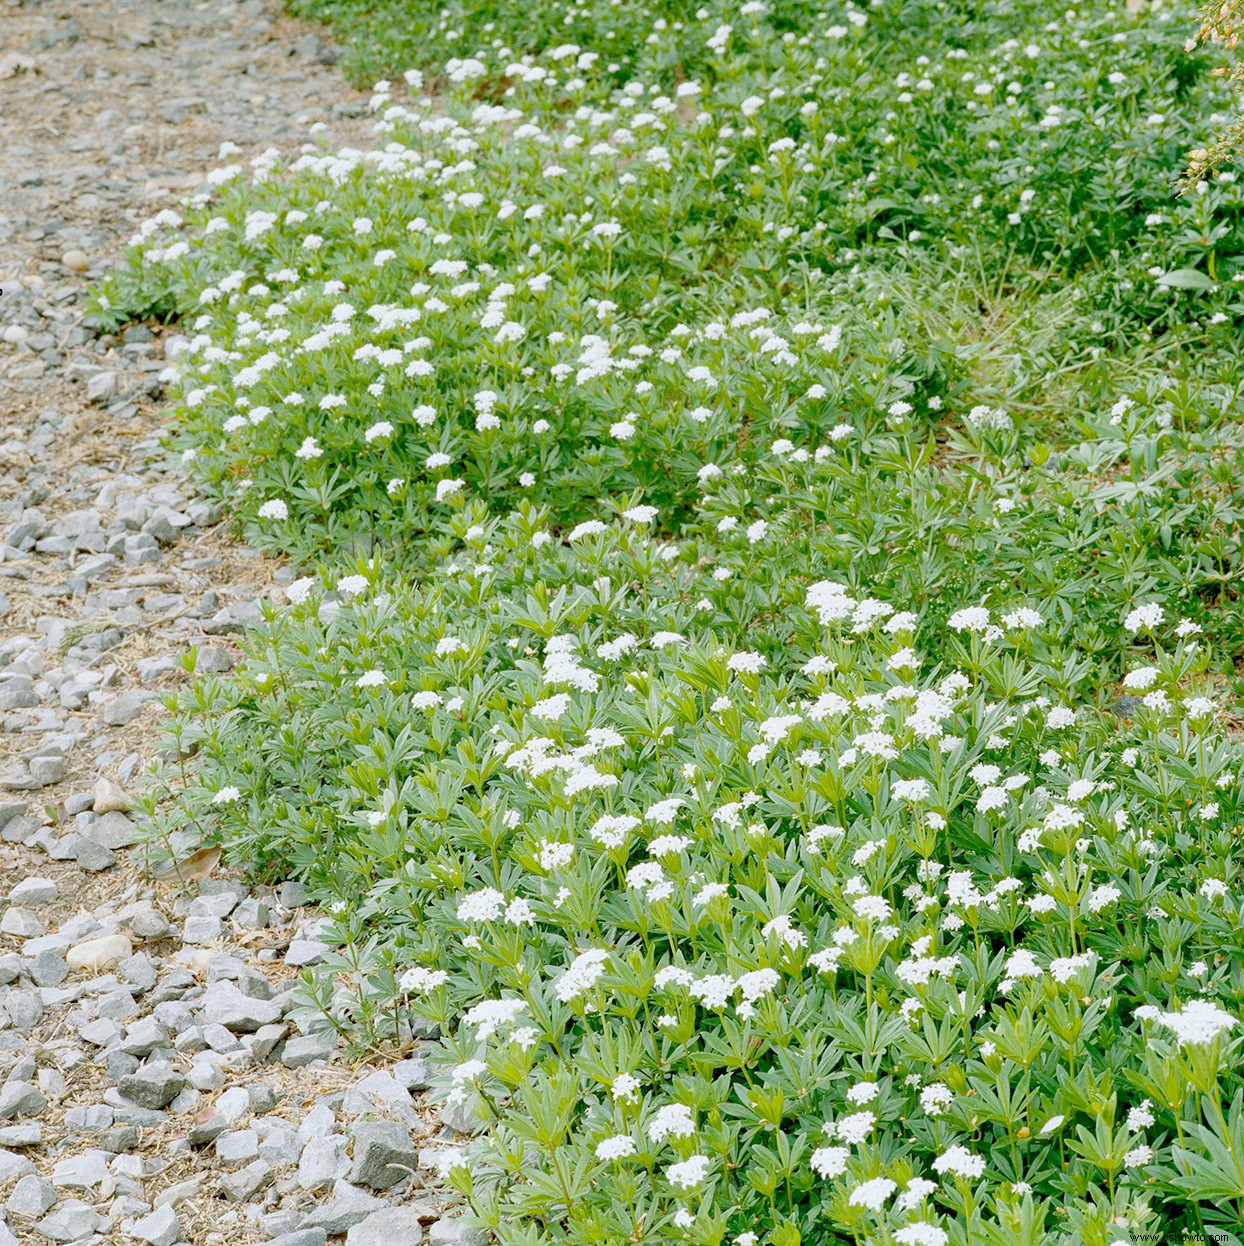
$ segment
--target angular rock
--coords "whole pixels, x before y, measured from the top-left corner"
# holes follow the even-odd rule
[[[226,1131],[230,1122],[227,1117],[217,1111],[209,1109],[196,1122],[189,1132],[187,1137],[189,1144],[193,1147],[201,1147],[212,1143]]]
[[[35,1174],[31,1173],[21,1178],[14,1187],[5,1205],[10,1213],[33,1219],[43,1215],[57,1202],[59,1196],[51,1184]]]
[[[33,685],[33,679],[29,676],[12,675],[0,682],[0,711],[5,712],[36,707],[41,703]]]
[[[140,992],[147,992],[156,986],[158,981],[158,972],[146,953],[139,952],[123,960],[118,967],[121,976]]]
[[[90,1236],[100,1225],[101,1219],[92,1207],[79,1200],[67,1200],[34,1226],[37,1231],[54,1242],[61,1243],[77,1242]]]
[[[52,1184],[58,1188],[76,1191],[89,1191],[107,1181],[109,1177],[108,1156],[101,1150],[91,1150],[62,1160],[55,1165],[52,1172]]]
[[[278,897],[280,905],[287,909],[297,908],[305,905],[308,900],[308,893],[304,884],[297,881],[292,880],[282,883]]]
[[[265,1160],[257,1159],[238,1171],[222,1176],[219,1182],[220,1189],[225,1198],[233,1202],[248,1202],[273,1180],[273,1169]]]
[[[346,1175],[350,1168],[350,1162],[346,1153],[346,1140],[338,1134],[324,1137],[313,1137],[307,1143],[299,1160],[298,1179],[299,1186],[305,1190],[315,1190],[325,1188]]]
[[[271,1240],[266,1246],[325,1246],[327,1235],[324,1228],[299,1229]]]
[[[357,1185],[364,1185],[374,1189],[389,1189],[418,1167],[418,1154],[405,1127],[393,1121],[363,1122],[352,1130],[354,1142],[354,1163],[350,1175],[350,1181]]]
[[[488,1233],[482,1228],[470,1226],[458,1218],[445,1218],[432,1225],[428,1234],[428,1246],[488,1246]]]
[[[35,1172],[35,1166],[26,1158],[11,1151],[0,1149],[0,1185],[4,1185],[9,1181]]]
[[[259,1145],[258,1135],[252,1129],[223,1132],[215,1141],[216,1158],[223,1164],[231,1166],[248,1162],[258,1157]]]
[[[29,877],[16,884],[8,895],[8,904],[15,905],[35,906],[53,901],[58,897],[59,889],[54,881],[38,877]]]
[[[64,780],[68,767],[68,760],[61,754],[47,754],[30,758],[28,764],[31,779],[35,787],[46,787]]]
[[[409,1092],[424,1090],[430,1088],[433,1069],[424,1056],[416,1054],[394,1065],[392,1074],[399,1084]]]
[[[371,1195],[346,1181],[340,1180],[334,1183],[332,1195],[327,1203],[308,1214],[301,1222],[300,1229],[323,1228],[329,1236],[338,1236],[386,1206],[383,1200]]]
[[[196,656],[195,667],[195,673],[224,673],[233,669],[235,663],[233,657],[223,647],[212,645],[205,645],[198,648]]]
[[[409,1093],[393,1074],[385,1071],[376,1071],[347,1090],[343,1105],[348,1113],[370,1112],[379,1107],[387,1115],[393,1115],[413,1126],[419,1118],[413,1109]]]
[[[244,601],[230,604],[217,611],[211,618],[202,620],[201,625],[204,632],[210,635],[220,635],[226,633],[243,631],[248,627],[258,626],[263,623],[262,609],[258,601]]]
[[[180,1224],[174,1208],[170,1204],[166,1204],[137,1221],[129,1231],[132,1236],[153,1246],[173,1246],[180,1238]]]
[[[274,1023],[280,1019],[283,1011],[280,1002],[255,999],[246,995],[231,982],[216,982],[208,988],[200,1004],[200,1010],[205,1023],[220,1024],[234,1033],[253,1033],[262,1026]]]
[[[182,935],[183,942],[196,945],[205,945],[215,943],[224,936],[225,928],[221,919],[212,915],[187,916],[184,925]]]
[[[49,988],[59,986],[68,975],[69,971],[66,961],[52,950],[44,950],[33,958],[30,969],[30,976],[37,986]]]
[[[7,1120],[19,1116],[37,1115],[47,1107],[47,1099],[36,1086],[19,1080],[10,1080],[0,1087],[0,1120]]]
[[[118,1090],[126,1099],[140,1107],[156,1110],[162,1109],[172,1101],[185,1085],[185,1077],[168,1065],[152,1064],[143,1067],[118,1081]]]
[[[118,1125],[102,1131],[99,1136],[99,1144],[101,1149],[115,1155],[130,1152],[138,1146],[140,1136],[137,1128],[132,1125]]]
[[[256,1082],[248,1085],[244,1088],[247,1094],[250,1110],[257,1115],[264,1115],[271,1112],[277,1105],[279,1101],[278,1096],[266,1082]]]
[[[251,1053],[252,1057],[258,1064],[267,1060],[281,1039],[285,1037],[289,1027],[283,1024],[274,1024],[261,1027],[252,1035],[247,1037],[244,1041]]]
[[[137,839],[138,829],[134,822],[121,811],[112,811],[96,817],[86,828],[84,834],[95,843],[114,851],[118,849],[131,846]]]
[[[207,1061],[196,1061],[187,1074],[187,1082],[189,1086],[197,1090],[210,1092],[218,1089],[225,1084],[225,1076],[219,1067]]]
[[[289,1128],[274,1128],[267,1132],[260,1144],[259,1156],[276,1166],[298,1164],[305,1144],[298,1136],[296,1130]]]
[[[74,859],[80,868],[91,873],[97,873],[110,868],[116,864],[117,857],[114,851],[86,837],[79,837],[79,841],[75,848]]]
[[[267,904],[257,899],[249,899],[242,902],[234,912],[232,920],[235,929],[243,931],[261,930],[269,926],[270,914]]]
[[[316,1060],[329,1058],[336,1049],[336,1040],[334,1035],[314,1034],[303,1036],[295,1036],[286,1041],[281,1057],[281,1062],[286,1068],[294,1069],[302,1067]]]
[[[154,1204],[157,1208],[166,1204],[175,1207],[186,1200],[198,1198],[201,1194],[203,1186],[207,1179],[207,1174],[201,1172],[192,1177],[169,1187],[162,1191],[156,1196]]]
[[[142,1058],[149,1055],[158,1048],[166,1046],[168,1042],[168,1035],[165,1029],[153,1015],[140,1019],[127,1027],[121,1045],[121,1050],[127,1054]]]
[[[104,1018],[88,1023],[80,1027],[78,1031],[80,1037],[85,1041],[101,1048],[111,1048],[122,1040],[124,1032],[122,1027],[115,1021]]]
[[[23,907],[14,905],[6,909],[0,921],[0,933],[23,940],[43,936],[46,932],[42,924],[36,916]]]
[[[148,703],[159,698],[159,694],[148,690],[135,689],[120,694],[112,699],[104,706],[102,716],[106,725],[116,727],[127,725],[139,717]]]
[[[346,1237],[346,1246],[403,1246],[420,1246],[424,1239],[418,1211],[409,1207],[386,1207],[373,1213],[350,1229]]]
[[[87,383],[87,396],[93,402],[104,403],[116,395],[118,387],[118,379],[115,371],[107,370],[101,370],[90,377]]]

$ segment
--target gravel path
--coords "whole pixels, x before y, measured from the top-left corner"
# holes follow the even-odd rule
[[[84,292],[145,218],[176,203],[233,142],[245,160],[272,146],[287,152],[310,140],[362,146],[369,133],[367,101],[342,83],[323,37],[262,0],[0,0],[0,898],[0,1085],[0,1243],[251,1243],[320,1246],[330,1238],[357,1246],[483,1243],[483,1235],[439,1214],[432,1153],[462,1139],[419,1102],[429,1071],[419,1046],[384,1065],[353,1069],[329,1040],[300,1032],[290,1012],[296,968],[320,955],[316,921],[294,885],[256,893],[220,874],[183,891],[150,885],[132,857],[129,800],[159,737],[160,695],[184,678],[177,658],[193,645],[208,669],[229,670],[237,632],[288,575],[216,528],[221,516],[160,453],[161,395],[176,333],[134,325],[117,338],[98,337],[84,321]]]

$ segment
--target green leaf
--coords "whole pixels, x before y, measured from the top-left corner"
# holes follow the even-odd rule
[[[1164,274],[1157,279],[1157,284],[1167,287],[1197,291],[1206,291],[1214,289],[1216,284],[1204,273],[1198,270],[1185,268],[1171,271]]]

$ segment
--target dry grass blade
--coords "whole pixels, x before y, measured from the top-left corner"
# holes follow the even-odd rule
[[[173,881],[190,882],[200,882],[207,878],[220,862],[222,851],[219,846],[200,849],[183,860],[174,862],[153,874],[152,878],[156,883]]]

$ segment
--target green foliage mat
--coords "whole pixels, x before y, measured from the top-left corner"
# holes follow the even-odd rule
[[[149,221],[96,298],[100,323],[178,314],[189,326],[173,446],[256,545],[301,565],[234,678],[197,680],[180,697],[147,819],[153,846],[176,855],[210,841],[260,877],[299,876],[326,907],[332,956],[308,977],[305,1008],[384,1051],[439,1034],[450,1119],[488,1129],[442,1156],[446,1178],[506,1246],[667,1241],[752,1246],[1114,1243],[1185,1231],[1235,1234],[1244,1220],[1239,754],[1227,711],[1240,646],[1240,190],[1230,173],[1175,199],[1181,152],[1211,129],[1229,96],[1181,46],[1193,26],[1187,7],[884,4],[863,8],[588,5],[456,9],[317,3],[302,6],[357,31],[356,72],[415,68],[374,88],[375,149],[222,166],[183,209]]]

